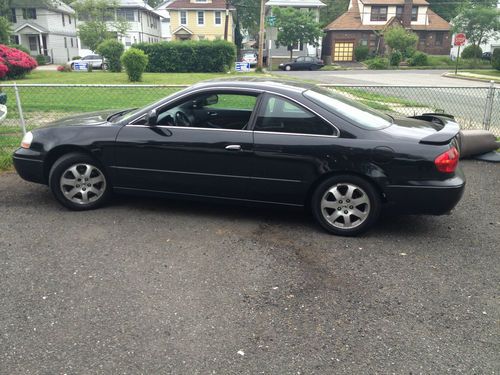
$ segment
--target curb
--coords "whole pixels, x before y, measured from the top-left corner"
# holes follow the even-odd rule
[[[499,81],[497,81],[489,79],[477,78],[461,76],[458,76],[452,73],[445,73],[441,76],[443,77],[455,79],[459,79],[464,80],[480,82],[484,82],[488,83],[492,81],[495,83],[500,83]]]

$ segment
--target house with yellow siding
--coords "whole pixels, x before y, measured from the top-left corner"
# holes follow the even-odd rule
[[[226,6],[226,0],[175,0],[166,7],[170,15],[170,29],[173,40],[211,40],[224,39],[226,17],[226,13],[228,16],[228,36],[227,40],[234,42],[234,18],[235,8],[231,6]]]

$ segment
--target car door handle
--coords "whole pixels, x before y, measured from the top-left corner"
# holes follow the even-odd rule
[[[211,112],[211,111],[207,113],[209,115],[207,116],[213,117],[217,117],[218,115],[218,113],[216,112]]]
[[[228,145],[224,148],[227,150],[234,151],[241,151],[242,149],[241,145]]]

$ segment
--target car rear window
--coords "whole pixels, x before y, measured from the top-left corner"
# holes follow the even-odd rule
[[[304,92],[303,95],[307,98],[326,110],[338,115],[351,121],[363,128],[369,130],[376,130],[386,128],[392,124],[392,117],[371,108],[363,104],[347,98],[339,94],[329,90],[323,89],[318,87]]]

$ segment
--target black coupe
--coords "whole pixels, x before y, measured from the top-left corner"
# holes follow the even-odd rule
[[[296,70],[317,70],[324,67],[324,62],[320,59],[315,57],[309,56],[301,56],[291,61],[285,62],[279,64],[279,69],[287,71]]]
[[[381,209],[414,214],[443,214],[449,212],[461,198],[465,183],[464,176],[458,167],[460,144],[458,124],[449,116],[434,114],[405,117],[384,114],[348,99],[343,95],[308,84],[256,79],[209,81],[195,85],[142,109],[89,114],[65,119],[27,133],[13,157],[16,170],[26,180],[49,185],[58,202],[73,210],[92,209],[102,205],[113,191],[195,199],[223,200],[236,202],[309,207],[317,220],[328,232],[341,235],[355,235],[367,229],[377,220]]]

